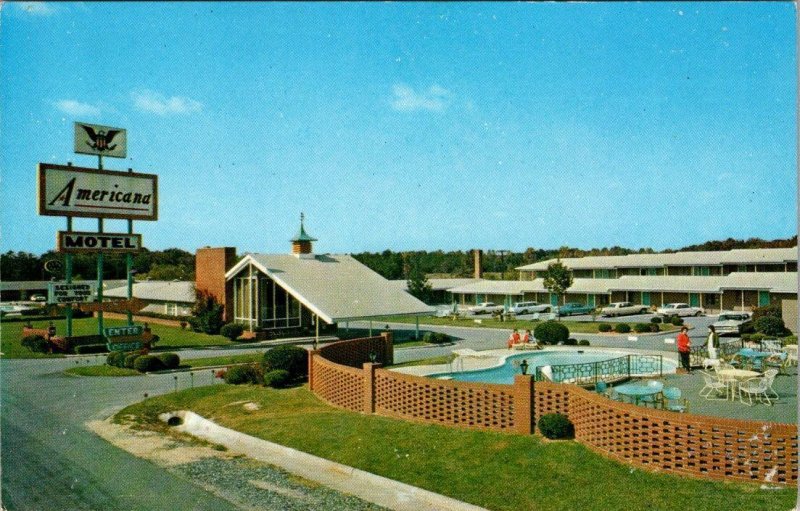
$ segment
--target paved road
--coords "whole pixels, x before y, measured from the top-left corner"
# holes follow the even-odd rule
[[[154,395],[168,392],[176,388],[173,374],[120,378],[83,378],[66,376],[62,371],[77,364],[98,363],[104,359],[95,357],[77,357],[65,359],[0,360],[0,377],[2,408],[0,419],[2,466],[2,504],[6,509],[46,511],[57,510],[212,510],[231,509],[231,504],[147,461],[137,458],[106,442],[82,426],[87,421],[106,418],[123,407],[141,400],[145,394]],[[232,354],[233,350],[203,350],[180,353],[186,358]],[[206,385],[213,381],[211,370],[199,372],[195,377],[195,385]],[[190,384],[189,374],[180,373],[176,383],[183,389]]]

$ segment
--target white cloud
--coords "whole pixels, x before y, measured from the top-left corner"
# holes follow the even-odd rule
[[[157,114],[163,116],[173,114],[185,114],[200,111],[203,105],[199,102],[191,98],[180,96],[167,97],[159,93],[149,90],[138,91],[131,94],[136,108],[143,111]]]
[[[391,103],[393,109],[399,111],[416,111],[423,110],[428,111],[441,112],[445,110],[449,104],[450,91],[436,84],[434,84],[426,90],[418,93],[408,85],[400,83],[396,84],[392,87],[393,97]]]
[[[19,2],[14,4],[17,8],[19,10],[27,14],[38,16],[49,16],[55,13],[55,7],[51,4],[43,2]]]
[[[67,114],[75,116],[98,116],[102,110],[98,106],[87,103],[83,103],[75,100],[63,99],[54,103],[54,106],[59,110]]]

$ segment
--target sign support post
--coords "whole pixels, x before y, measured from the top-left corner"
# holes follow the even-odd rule
[[[68,284],[72,283],[72,253],[65,253],[65,279]],[[73,309],[71,304],[68,304],[66,308],[66,316],[67,326],[66,333],[67,337],[71,337],[73,333],[72,331]],[[68,232],[72,231],[72,217],[67,215],[67,230]]]
[[[103,299],[103,274],[104,254],[100,251],[97,255],[97,299],[98,303],[102,303]],[[98,334],[103,335],[103,329],[104,325],[103,316],[103,310],[98,310]],[[103,233],[103,219],[98,217],[98,232]]]
[[[133,277],[132,273],[133,269],[133,253],[126,253],[126,265],[127,287],[127,296],[128,300],[131,300],[133,296],[132,290],[133,282]],[[127,322],[129,326],[133,325],[133,313],[129,310],[127,313]],[[133,220],[127,219],[128,234],[133,234]],[[132,168],[128,168],[128,172],[132,173]]]

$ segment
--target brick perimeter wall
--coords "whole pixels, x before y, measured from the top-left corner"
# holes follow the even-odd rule
[[[688,414],[680,414],[612,401],[593,392],[578,387],[537,381],[534,395],[536,415],[559,413],[566,414],[575,425],[575,439],[598,453],[654,471],[662,471],[718,479],[794,484],[797,480],[797,458],[798,452],[797,429],[794,425],[754,421],[745,421]]]

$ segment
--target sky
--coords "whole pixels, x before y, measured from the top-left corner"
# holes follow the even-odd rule
[[[133,222],[148,249],[235,246],[239,252],[288,253],[303,211],[307,233],[317,238],[315,253],[356,253],[364,251],[506,249],[621,246],[662,250],[723,238],[787,238],[797,233],[797,80],[795,8],[792,3],[314,3],[53,3],[21,2],[0,5],[0,249],[41,253],[55,248],[56,231],[66,229],[66,219],[37,215],[36,166],[40,162],[96,167],[97,157],[73,154],[73,123],[77,121],[127,128],[128,158],[105,158],[105,168],[158,174],[160,220]],[[96,219],[75,219],[75,230],[97,230]],[[125,221],[105,221],[106,232],[125,232]]]

